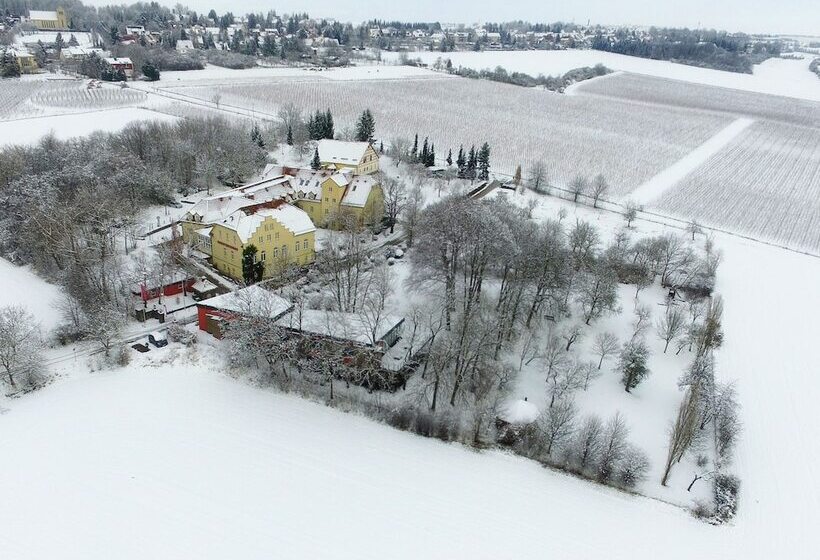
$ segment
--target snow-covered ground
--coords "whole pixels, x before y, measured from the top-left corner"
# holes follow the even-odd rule
[[[676,185],[687,176],[703,164],[711,157],[721,150],[754,121],[747,118],[739,118],[734,121],[718,132],[708,140],[679,160],[639,186],[629,194],[629,198],[639,204],[648,204]]]
[[[60,289],[56,286],[45,281],[26,267],[19,267],[0,257],[0,306],[20,305],[26,308],[40,323],[44,331],[50,330],[60,322],[60,315],[57,305],[60,295]]]
[[[237,81],[284,78],[349,81],[350,80],[373,80],[430,77],[434,79],[442,75],[426,69],[407,66],[381,65],[365,65],[325,69],[294,67],[258,67],[246,69],[233,69],[207,64],[203,70],[162,72],[159,82],[152,82],[149,87],[161,87],[185,85],[189,83],[233,83]]]
[[[176,117],[135,107],[40,117],[4,121],[0,121],[0,146],[15,144],[33,144],[52,131],[58,139],[66,139],[85,136],[97,131],[110,132],[117,132],[132,122],[144,120],[155,120],[169,122],[177,121]]]
[[[579,50],[571,49],[551,51],[509,51],[455,52],[445,53],[425,51],[408,53],[411,58],[421,58],[426,64],[432,64],[440,57],[444,59],[449,58],[455,66],[469,67],[477,70],[502,66],[511,72],[516,71],[530,74],[559,75],[575,68],[602,63],[610,69],[689,82],[818,101],[820,97],[820,81],[807,69],[812,57],[808,55],[802,60],[772,58],[754,67],[753,74],[743,74],[697,67],[664,61],[647,59],[593,50]],[[382,52],[383,60],[397,61],[400,53]]]
[[[820,260],[728,236],[717,238],[726,258],[718,274],[720,293],[725,297],[725,345],[718,353],[718,376],[738,380],[745,426],[733,469],[743,478],[740,512],[733,526],[713,527],[700,523],[678,508],[582,481],[500,452],[477,452],[393,430],[370,421],[228,378],[207,334],[192,355],[173,345],[138,356],[127,369],[87,374],[81,364],[48,388],[15,400],[0,398],[0,446],[5,451],[0,493],[9,505],[0,509],[0,557],[20,559],[50,557],[96,559],[118,550],[119,557],[281,558],[540,558],[554,554],[563,558],[655,558],[661,549],[665,558],[812,558],[819,546],[820,493],[814,483],[820,451],[820,419],[816,409],[820,388],[812,343],[818,339]],[[622,222],[620,216],[545,198],[536,212],[552,216],[561,205],[610,232]],[[638,222],[641,233],[662,231],[660,224]],[[0,278],[19,277],[19,270],[0,269]],[[657,371],[636,394],[660,382]],[[663,424],[639,429],[663,435]]]

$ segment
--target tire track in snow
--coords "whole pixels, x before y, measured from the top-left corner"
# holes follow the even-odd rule
[[[672,188],[733,140],[738,135],[752,124],[755,120],[747,118],[738,118],[681,159],[654,176],[631,192],[628,198],[639,204],[645,205],[658,198],[668,190]]]

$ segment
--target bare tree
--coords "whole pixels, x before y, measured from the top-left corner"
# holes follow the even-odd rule
[[[632,445],[627,445],[618,464],[617,470],[619,482],[626,488],[633,488],[645,479],[650,467],[650,462],[648,456],[640,449]]]
[[[579,340],[583,335],[583,331],[581,325],[577,324],[573,324],[564,329],[562,333],[562,337],[567,343],[564,350],[568,352],[573,344]]]
[[[639,209],[638,205],[632,201],[627,201],[625,205],[624,218],[627,223],[627,228],[630,228],[632,223],[637,217],[637,213]]]
[[[0,307],[0,364],[11,388],[18,388],[18,381],[25,387],[29,387],[37,382],[43,371],[41,357],[43,346],[39,324],[32,315],[19,305]]]
[[[630,341],[624,345],[619,358],[619,369],[622,374],[622,383],[624,384],[626,392],[630,392],[634,388],[650,373],[647,364],[649,352],[642,339]]]
[[[390,140],[388,153],[393,160],[396,166],[403,162],[407,161],[410,152],[411,142],[405,137],[395,137]]]
[[[395,225],[407,202],[407,189],[405,184],[398,180],[382,174],[380,182],[382,187],[385,213],[390,223],[390,234],[394,232]]]
[[[379,339],[379,334],[386,317],[387,300],[392,295],[394,281],[392,271],[385,262],[376,267],[367,274],[367,279],[363,288],[363,299],[358,312],[359,317],[366,328],[370,344],[376,345]]]
[[[531,166],[529,170],[529,184],[532,189],[537,192],[546,192],[547,188],[547,174],[546,167],[543,161],[537,160]]]
[[[593,200],[593,204],[594,208],[597,208],[597,205],[601,197],[605,195],[609,191],[609,186],[606,180],[603,175],[599,174],[594,178],[592,185],[591,194]]]
[[[549,408],[553,407],[556,401],[567,400],[576,391],[584,386],[585,378],[585,369],[583,364],[577,363],[567,364],[556,370],[554,375],[547,379],[547,389],[550,399]]]
[[[665,341],[664,354],[666,352],[671,341],[680,336],[686,330],[686,319],[683,311],[674,305],[670,304],[667,308],[666,312],[658,321],[656,325],[656,329],[659,337]]]
[[[412,246],[415,238],[416,229],[419,221],[423,205],[423,194],[420,186],[416,185],[410,189],[403,209],[401,222],[403,230],[405,234],[408,248]]]
[[[573,196],[573,202],[577,203],[580,195],[584,195],[588,187],[588,181],[585,177],[581,176],[576,176],[571,180],[569,187],[570,192]]]
[[[698,406],[699,392],[697,386],[691,386],[686,392],[680,404],[676,419],[670,430],[668,453],[661,484],[666,487],[673,464],[680,461],[692,443],[696,435],[696,431],[698,415]]]
[[[615,311],[617,303],[617,278],[614,271],[606,265],[600,265],[595,267],[592,273],[586,275],[581,283],[577,298],[583,310],[585,323],[589,325],[591,320],[601,317],[605,311]]]
[[[608,421],[603,434],[602,440],[601,451],[598,463],[598,470],[597,477],[599,481],[604,482],[610,479],[616,466],[622,458],[627,448],[627,439],[629,431],[625,421],[619,412],[615,412],[617,413]]]
[[[693,220],[687,224],[686,231],[691,234],[692,241],[694,241],[697,234],[703,233],[703,229],[697,221]]]
[[[599,362],[597,368],[600,370],[604,359],[608,357],[616,354],[620,347],[619,339],[611,333],[604,332],[596,335],[593,345],[593,350],[598,357],[599,355]]]
[[[600,367],[596,367],[596,363],[590,361],[581,365],[582,376],[583,380],[583,389],[585,392],[588,388],[590,382],[596,379],[601,376],[602,372],[600,371]]]
[[[125,319],[122,313],[112,305],[108,304],[103,304],[87,312],[86,331],[87,335],[102,346],[106,357],[110,356],[110,350],[120,334],[121,330],[125,323]]]
[[[646,331],[651,325],[651,308],[645,304],[636,304],[634,311],[635,317],[632,324],[633,332],[631,339],[633,341],[643,336]]]
[[[604,425],[599,416],[593,414],[584,418],[583,422],[574,435],[572,444],[568,450],[568,461],[577,469],[582,472],[586,470],[597,463],[603,445]]]
[[[570,437],[573,432],[573,426],[577,413],[577,409],[573,401],[567,399],[559,401],[553,406],[544,411],[539,417],[537,421],[537,425],[540,432],[543,435],[546,455],[550,456]]]

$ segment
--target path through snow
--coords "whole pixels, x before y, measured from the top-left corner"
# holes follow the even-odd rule
[[[628,198],[640,204],[645,205],[658,198],[666,191],[673,187],[704,163],[712,156],[718,152],[755,121],[753,119],[745,118],[738,118],[716,134],[678,161],[651,178],[629,194]]]

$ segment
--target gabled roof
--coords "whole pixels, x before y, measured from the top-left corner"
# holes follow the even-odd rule
[[[243,244],[247,243],[267,218],[271,218],[296,235],[300,235],[315,231],[315,226],[306,212],[281,200],[277,200],[263,205],[251,205],[255,208],[245,207],[233,213],[218,224],[236,232]]]
[[[367,142],[351,142],[325,139],[318,142],[318,148],[319,158],[322,163],[331,163],[347,165],[358,165],[363,158],[366,151],[371,145]]]
[[[30,20],[58,20],[58,16],[56,11],[48,11],[30,10],[29,14]]]
[[[371,175],[359,176],[354,177],[348,186],[344,197],[341,204],[345,206],[364,207],[373,188],[377,183],[376,179]]]
[[[379,342],[405,320],[400,316],[384,315],[373,330],[361,314],[333,311],[305,309],[300,311],[293,311],[279,319],[278,324],[284,327],[308,333],[334,338],[340,340],[347,340],[367,345],[373,345],[373,332],[375,329],[375,342]]]
[[[199,305],[223,311],[235,312],[246,316],[277,319],[292,309],[293,305],[288,301],[257,285],[253,285],[242,289],[202,301]]]

